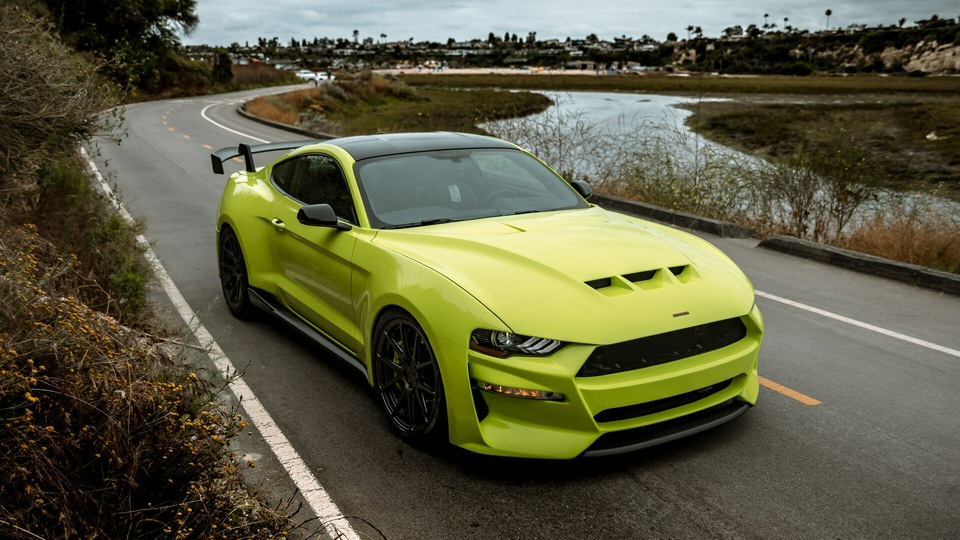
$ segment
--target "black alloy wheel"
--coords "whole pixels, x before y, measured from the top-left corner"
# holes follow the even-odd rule
[[[221,232],[220,241],[219,270],[223,295],[227,306],[234,316],[243,319],[249,318],[253,312],[253,308],[249,298],[249,288],[245,261],[240,244],[234,232],[228,227]]]
[[[412,441],[432,441],[439,442],[447,427],[444,390],[436,357],[420,325],[406,311],[392,310],[380,318],[374,332],[374,383],[379,403],[394,429],[402,436]]]

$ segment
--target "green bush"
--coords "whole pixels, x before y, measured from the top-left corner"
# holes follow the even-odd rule
[[[73,259],[65,259],[29,225],[1,231],[0,238],[0,375],[0,470],[0,536],[7,538],[276,538],[288,526],[287,516],[263,506],[240,482],[240,465],[226,445],[245,425],[238,415],[217,404],[216,389],[190,369],[176,352],[157,340],[122,326],[114,319],[85,306],[71,292],[91,285]]]

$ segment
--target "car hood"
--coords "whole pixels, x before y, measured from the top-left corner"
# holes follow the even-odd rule
[[[516,333],[583,343],[611,343],[748,314],[755,300],[752,286],[737,266],[713,246],[691,234],[594,207],[589,209],[503,217],[398,230],[380,230],[373,242],[423,263],[452,281],[478,299]]]

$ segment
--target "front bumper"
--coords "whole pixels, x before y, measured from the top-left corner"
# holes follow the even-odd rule
[[[470,389],[458,385],[472,400],[458,399],[450,411],[451,442],[477,453],[508,456],[565,459],[581,456],[598,456],[633,451],[697,433],[736,418],[756,402],[758,393],[757,360],[762,337],[762,320],[756,308],[742,319],[748,331],[745,338],[720,349],[658,365],[607,375],[578,378],[578,371],[595,347],[590,345],[570,345],[547,358],[515,357],[499,359],[459,347],[459,355],[466,354]],[[478,381],[505,387],[529,389],[563,394],[563,401],[533,400],[483,391],[478,388]]]

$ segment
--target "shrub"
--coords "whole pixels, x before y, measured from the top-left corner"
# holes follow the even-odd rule
[[[118,112],[103,114],[120,102],[120,91],[99,76],[98,71],[102,64],[91,63],[69,50],[47,31],[47,27],[21,10],[8,6],[0,6],[0,71],[3,75],[4,86],[0,96],[0,189],[0,208],[10,213],[28,210],[37,193],[36,172],[46,165],[55,163],[74,152],[78,144],[94,136],[115,137],[121,118]]]
[[[144,258],[145,248],[138,239],[144,228],[142,223],[127,224],[103,193],[94,184],[95,180],[84,170],[82,160],[71,158],[56,164],[51,164],[38,171],[39,194],[36,206],[37,214],[48,218],[38,220],[38,231],[53,242],[60,252],[75,254],[77,267],[92,281],[83,287],[71,292],[91,308],[110,315],[127,324],[145,323],[152,319],[150,308],[147,303],[147,291],[154,278],[152,269]]]
[[[67,292],[87,285],[74,260],[57,257],[55,248],[42,240],[30,226],[3,231],[0,246],[0,360],[0,460],[5,473],[0,480],[0,535],[5,537],[198,538],[269,538],[279,536],[287,524],[286,516],[263,505],[239,483],[240,464],[230,453],[226,444],[244,425],[239,416],[216,403],[216,389],[188,368],[180,357],[155,339],[119,325],[115,319],[91,310]]]

